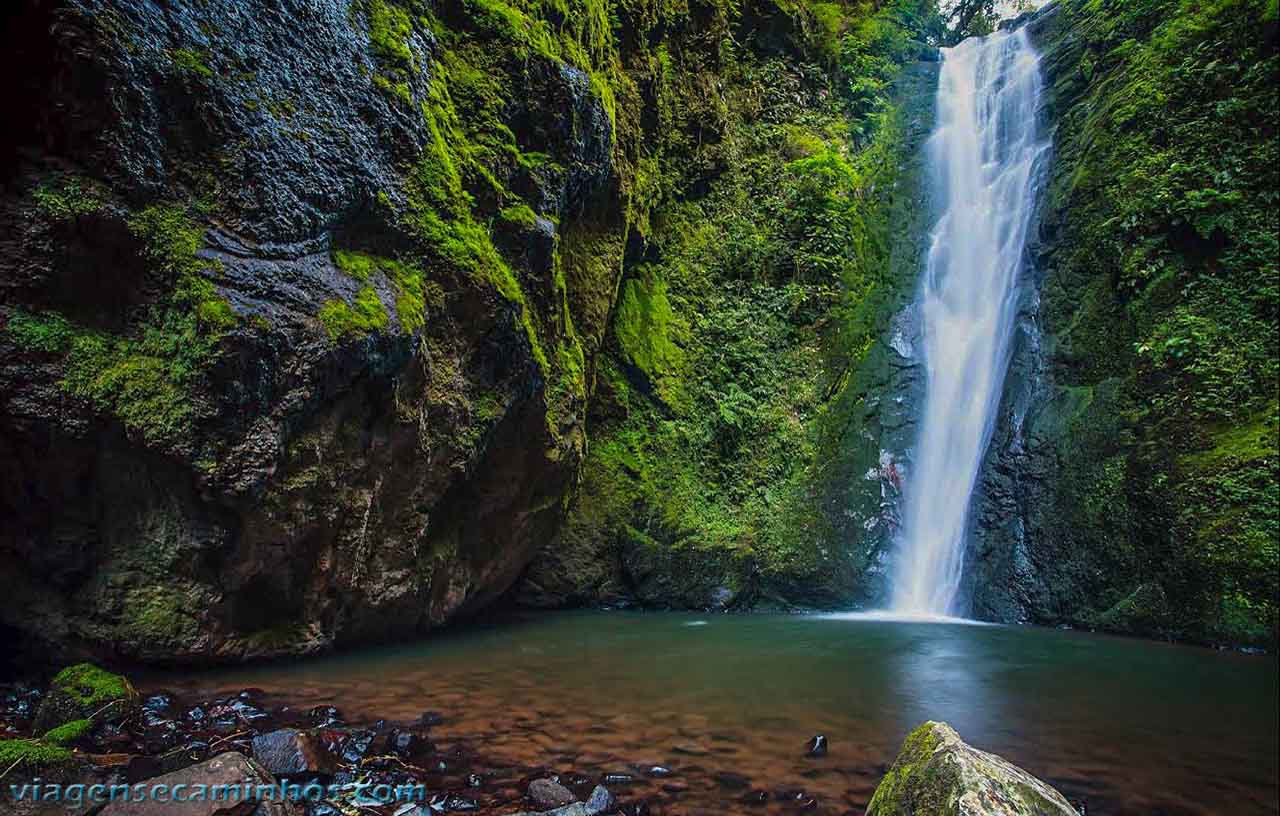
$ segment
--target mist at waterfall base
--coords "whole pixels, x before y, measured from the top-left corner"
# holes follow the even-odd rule
[[[929,141],[929,181],[941,213],[932,232],[918,300],[926,377],[919,433],[905,483],[903,524],[891,569],[890,605],[888,611],[865,614],[869,617],[914,620],[961,620],[963,612],[958,603],[970,505],[982,460],[991,437],[1008,363],[1016,309],[1017,283],[1048,143],[1039,138],[1037,122],[1042,86],[1038,57],[1024,29],[971,39],[945,51],[937,96],[938,124]]]

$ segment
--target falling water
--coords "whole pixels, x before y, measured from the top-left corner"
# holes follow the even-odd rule
[[[963,563],[967,519],[974,486],[991,435],[1008,362],[1016,305],[1016,283],[1035,200],[1039,161],[1048,146],[1037,138],[1036,114],[1041,94],[1039,59],[1024,29],[968,40],[945,52],[938,93],[938,125],[929,142],[931,182],[943,211],[932,233],[921,296],[927,391],[912,473],[906,489],[906,506],[892,593],[893,613],[920,616],[954,616]]]

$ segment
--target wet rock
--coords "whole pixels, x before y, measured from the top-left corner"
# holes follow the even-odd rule
[[[315,726],[322,727],[326,727],[334,725],[338,725],[342,723],[342,716],[339,709],[331,705],[314,706],[308,713],[308,716]]]
[[[358,764],[368,752],[376,733],[371,730],[363,730],[352,733],[344,746],[341,757],[343,762],[349,764]]]
[[[250,816],[297,816],[298,810],[292,803],[285,801],[242,801],[232,803],[225,799],[214,800],[210,797],[205,799],[191,797],[183,801],[158,800],[109,802],[99,816]],[[201,763],[167,774],[149,779],[151,785],[163,785],[173,791],[177,785],[184,785],[186,790],[195,790],[197,785],[205,786],[205,790],[234,786],[240,790],[245,783],[252,786],[276,784],[276,780],[259,763],[236,752],[227,752]]]
[[[714,773],[713,777],[721,787],[730,790],[743,790],[749,788],[750,784],[750,780],[746,777],[732,772],[723,771]]]
[[[476,801],[454,794],[448,794],[439,801],[438,805],[434,799],[432,803],[432,810],[442,810],[445,812],[472,812],[477,811],[481,808]]]
[[[656,765],[649,768],[646,774],[654,778],[664,778],[670,776],[673,772],[664,766]]]
[[[624,785],[633,783],[636,779],[629,774],[615,773],[608,773],[603,776],[602,781],[605,785]]]
[[[527,792],[528,799],[540,809],[550,809],[560,807],[574,802],[577,797],[568,789],[555,780],[551,779],[539,779],[530,783]]]
[[[1,712],[4,720],[21,722],[29,720],[34,716],[42,697],[41,689],[24,686],[18,686],[5,694],[2,701],[3,708]]]
[[[388,749],[399,757],[408,758],[429,751],[431,746],[428,740],[418,733],[410,730],[395,730],[388,736]]]
[[[444,715],[439,712],[435,711],[426,711],[418,719],[417,724],[426,727],[431,727],[443,724],[445,721]]]
[[[828,750],[828,744],[826,736],[818,733],[809,740],[806,749],[806,756],[812,758],[817,758],[826,757]]]
[[[478,774],[468,774],[467,781],[468,786],[474,788],[478,788],[482,786],[484,781],[482,777]]]
[[[0,483],[24,487],[0,494],[0,514],[20,535],[0,576],[0,617],[49,656],[79,648],[146,661],[193,662],[305,653],[371,636],[402,638],[426,632],[503,594],[555,530],[584,454],[585,393],[551,400],[549,371],[525,326],[555,326],[565,307],[551,275],[557,229],[571,227],[586,207],[620,207],[610,114],[587,74],[557,59],[535,55],[514,75],[503,127],[536,139],[525,147],[548,158],[511,183],[542,216],[532,250],[510,261],[525,290],[515,311],[484,276],[467,276],[406,223],[417,212],[409,170],[429,155],[435,128],[420,106],[440,92],[443,53],[431,25],[395,4],[396,88],[388,92],[386,44],[370,34],[385,3],[216,0],[62,0],[21,12],[31,32],[14,61],[41,63],[25,81],[49,92],[17,95],[6,116],[22,125],[5,144],[14,158],[0,197],[0,267],[4,310],[51,311],[111,342],[151,330],[148,316],[167,307],[174,274],[128,225],[145,208],[178,216],[184,260],[232,324],[173,396],[184,420],[153,416],[157,382],[126,379],[110,400],[70,399],[62,386],[66,355],[18,349],[19,340],[0,330],[0,391],[5,397]],[[333,249],[432,259],[421,275],[439,295],[401,315],[395,285],[381,271],[363,283],[336,265]],[[621,266],[574,284],[575,322],[588,365],[604,335]],[[62,188],[62,173],[90,176],[103,201],[79,218],[32,218],[31,191]],[[384,328],[332,339],[318,316],[327,304],[351,303],[360,291],[375,292],[388,312]],[[476,548],[445,546],[429,580],[405,580],[421,571],[416,546],[430,518],[433,540],[476,543]],[[495,221],[499,204],[493,195],[474,204],[477,223]],[[446,384],[423,371],[446,363],[459,373]],[[622,241],[621,219],[613,218],[602,235]],[[516,53],[499,38],[494,57],[505,62]],[[553,349],[565,338],[555,332],[539,339]],[[353,437],[340,429],[358,426],[373,430]],[[600,306],[584,315],[576,300]]]
[[[311,775],[330,776],[336,769],[335,759],[318,736],[309,732],[286,728],[255,737],[252,741],[254,758],[270,773],[281,776],[292,776]]]
[[[158,758],[150,756],[133,756],[125,766],[125,779],[130,784],[158,776],[164,772],[163,765]]]
[[[590,816],[595,816],[606,812],[613,808],[616,803],[616,799],[608,789],[601,785],[597,785],[593,789],[586,803],[586,810]]]
[[[877,788],[865,816],[910,816],[927,813],[933,816],[1078,816],[1077,812],[1060,793],[1045,783],[995,755],[978,750],[966,744],[954,730],[944,723],[926,722],[908,736],[899,755]]]
[[[65,723],[83,719],[92,719],[94,723],[119,722],[137,710],[140,702],[139,694],[127,679],[87,663],[81,663],[62,670],[52,680],[48,692],[41,702],[33,724],[33,732],[42,733]]]
[[[172,722],[170,711],[175,700],[171,695],[164,693],[158,693],[149,696],[143,700],[141,707],[143,723],[149,727],[164,726]]]

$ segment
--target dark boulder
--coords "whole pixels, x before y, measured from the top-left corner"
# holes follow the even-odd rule
[[[336,759],[328,750],[323,739],[313,733],[287,728],[254,737],[252,742],[254,758],[271,773],[280,776],[329,776],[337,769]]]

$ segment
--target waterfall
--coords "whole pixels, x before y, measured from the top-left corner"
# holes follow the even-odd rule
[[[1023,29],[968,40],[945,52],[937,98],[938,124],[928,143],[930,180],[942,213],[933,230],[920,295],[926,387],[919,434],[904,496],[905,510],[893,574],[892,613],[919,617],[955,615],[964,557],[967,521],[974,487],[992,431],[1007,368],[1017,302],[1017,281],[1036,197],[1040,160],[1049,146],[1038,138],[1036,119],[1041,93],[1039,58]]]

